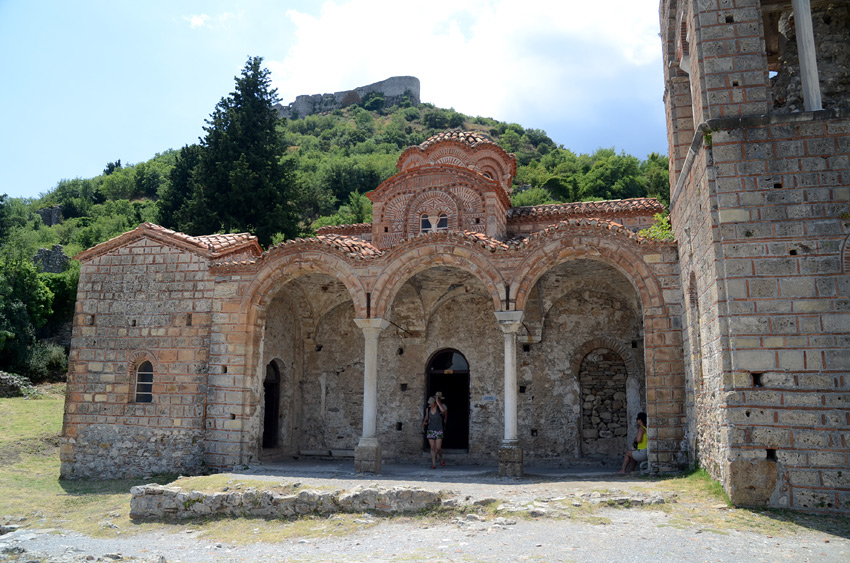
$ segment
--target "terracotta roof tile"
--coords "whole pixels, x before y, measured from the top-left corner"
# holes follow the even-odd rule
[[[278,248],[282,248],[291,245],[319,244],[333,247],[342,251],[351,257],[370,258],[379,256],[383,253],[378,249],[367,242],[355,237],[336,234],[322,234],[315,237],[292,239],[276,245],[270,251]]]
[[[612,200],[592,202],[580,202],[520,207],[512,207],[507,212],[508,221],[532,220],[568,216],[578,216],[644,213],[649,214],[662,213],[664,209],[663,205],[653,198],[635,198],[631,199]]]
[[[316,230],[317,235],[321,235],[336,234],[352,236],[353,235],[370,233],[372,228],[372,223],[354,223],[356,224],[333,225],[324,226]]]
[[[112,238],[80,253],[75,257],[83,260],[139,238],[148,235],[165,240],[169,240],[205,255],[217,256],[237,248],[248,248],[249,253],[260,254],[261,250],[256,238],[248,233],[213,235],[208,235],[195,237],[148,222],[144,222],[134,229]]]
[[[451,140],[463,142],[471,147],[475,147],[483,143],[495,144],[489,137],[482,133],[473,131],[465,131],[458,129],[454,129],[438,133],[429,138],[419,145],[420,148],[425,149],[433,144],[442,141]]]
[[[250,241],[255,238],[248,233],[239,233],[237,234],[220,234],[199,236],[194,238],[202,244],[206,245],[215,252],[220,252],[234,246],[238,246]]]
[[[465,231],[449,231],[420,233],[405,240],[426,238],[443,239],[467,242],[473,243],[493,252],[501,250],[508,250],[510,247],[506,244],[482,233],[464,230]]]

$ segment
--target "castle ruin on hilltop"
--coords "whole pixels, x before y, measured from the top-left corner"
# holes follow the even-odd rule
[[[277,110],[279,117],[293,119],[309,115],[331,111],[359,103],[369,94],[378,94],[382,96],[386,106],[396,105],[406,99],[416,107],[420,102],[420,82],[418,78],[411,76],[395,76],[385,80],[350,90],[342,91],[331,94],[298,95],[295,100],[287,105],[277,104],[273,107]]]

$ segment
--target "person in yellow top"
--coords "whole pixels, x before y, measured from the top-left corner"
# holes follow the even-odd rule
[[[622,468],[618,473],[621,474],[631,473],[639,463],[647,460],[647,432],[646,427],[647,421],[647,417],[646,413],[642,412],[637,415],[638,431],[636,438],[633,444],[634,450],[627,452],[624,457]]]

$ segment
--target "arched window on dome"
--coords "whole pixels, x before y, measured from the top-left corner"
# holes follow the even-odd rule
[[[420,232],[423,233],[429,232],[433,229],[429,218],[427,214],[423,214],[421,217],[421,223]]]
[[[135,398],[135,403],[152,403],[153,366],[150,361],[143,361],[138,367],[136,371]]]
[[[436,229],[436,231],[444,231],[448,230],[448,221],[447,214],[443,213],[444,214],[440,214]]]

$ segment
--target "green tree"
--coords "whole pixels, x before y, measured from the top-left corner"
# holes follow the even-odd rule
[[[513,206],[531,206],[557,203],[552,197],[549,191],[544,188],[537,187],[533,187],[511,195],[511,202]]]
[[[297,221],[291,199],[294,183],[293,165],[290,159],[283,157],[284,148],[276,131],[278,119],[273,106],[279,100],[276,89],[272,89],[269,70],[262,68],[262,57],[249,58],[240,76],[236,77],[236,90],[219,102],[207,122],[200,161],[195,174],[195,188],[190,209],[197,220],[189,234],[206,234],[195,230],[201,225],[216,223],[224,232],[247,231],[254,233],[262,244],[268,245],[275,233],[281,233],[290,238],[298,233]]]
[[[39,277],[36,269],[32,262],[23,255],[23,251],[14,245],[6,244],[0,257],[0,369],[16,371],[24,366],[30,347],[35,343],[36,329],[44,325],[51,313],[53,294]]]
[[[640,167],[645,183],[645,191],[648,197],[653,197],[658,199],[665,207],[669,207],[670,194],[669,171],[669,161],[667,157],[654,152],[649,154],[646,160],[641,163]]]
[[[117,170],[122,168],[121,160],[119,159],[116,161],[107,163],[107,164],[103,171],[103,176],[107,176],[111,174]]]
[[[4,241],[7,239],[10,228],[10,209],[7,203],[7,194],[2,194],[0,197],[0,241]]]
[[[172,229],[186,231],[187,225],[191,219],[188,215],[188,204],[195,190],[194,174],[200,162],[202,149],[200,145],[185,145],[177,154],[175,163],[170,172],[170,182],[160,191],[157,203],[159,224]]]

